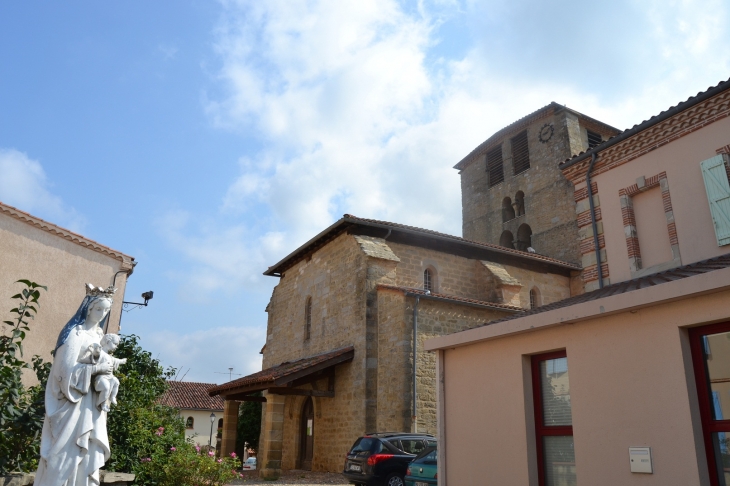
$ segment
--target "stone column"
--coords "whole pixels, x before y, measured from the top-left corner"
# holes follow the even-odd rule
[[[226,400],[224,403],[223,422],[223,429],[222,433],[220,457],[227,457],[230,453],[235,451],[237,432],[237,424],[239,412],[239,402]]]
[[[283,436],[285,396],[272,394],[265,392],[264,395],[267,400],[264,406],[264,414],[262,424],[262,431],[257,458],[257,465],[260,469],[260,477],[269,480],[277,479],[281,474]]]

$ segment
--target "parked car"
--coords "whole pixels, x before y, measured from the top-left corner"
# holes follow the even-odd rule
[[[256,457],[250,457],[243,463],[242,468],[244,471],[249,470],[256,470],[256,463],[257,465]]]
[[[429,447],[417,456],[410,464],[406,472],[405,481],[405,486],[429,486],[437,484],[437,452],[436,447]]]
[[[429,447],[435,447],[436,443],[434,436],[427,434],[397,433],[373,433],[361,437],[356,440],[346,457],[343,474],[350,483],[358,485],[377,486],[405,486],[404,479],[408,465],[417,455]]]

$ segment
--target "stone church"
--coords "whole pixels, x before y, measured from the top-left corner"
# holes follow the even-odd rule
[[[461,176],[464,238],[415,227],[346,215],[264,272],[279,279],[267,308],[268,324],[262,371],[209,389],[209,394],[225,398],[222,454],[234,450],[239,401],[264,401],[258,463],[262,477],[277,477],[284,468],[341,472],[345,452],[361,434],[382,431],[410,431],[436,434],[435,357],[422,349],[425,339],[461,331],[584,292],[578,218],[583,209],[576,205],[573,188],[557,168],[559,163],[618,133],[616,129],[553,102],[492,135],[455,166]]]

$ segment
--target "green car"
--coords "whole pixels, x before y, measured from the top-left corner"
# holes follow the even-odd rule
[[[429,447],[420,453],[409,465],[404,479],[406,486],[428,486],[437,484],[437,452],[435,447]]]

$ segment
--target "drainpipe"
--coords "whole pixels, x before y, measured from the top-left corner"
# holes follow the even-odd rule
[[[591,180],[590,176],[597,158],[597,153],[593,151],[591,161],[586,176],[587,189],[593,234],[596,259],[599,289],[603,289],[603,277],[601,265],[601,259],[597,226],[592,190],[591,185]]]
[[[421,294],[406,292],[404,296],[416,298],[413,308],[413,355],[412,378],[412,395],[413,399],[412,404],[412,433],[417,433],[417,381],[416,377],[417,369],[417,340],[418,318],[418,307]],[[426,291],[426,295],[430,295],[430,291]]]

